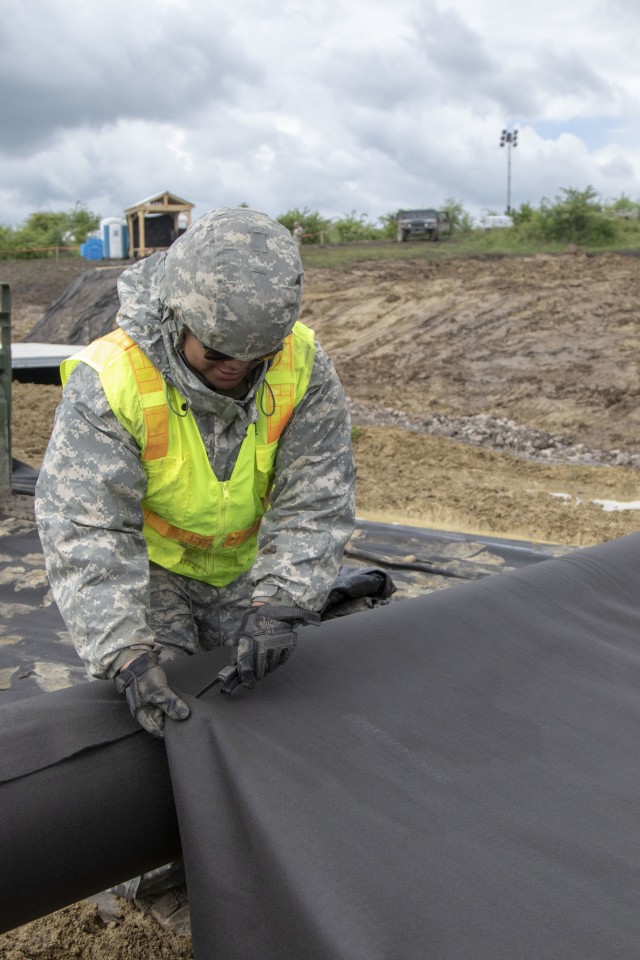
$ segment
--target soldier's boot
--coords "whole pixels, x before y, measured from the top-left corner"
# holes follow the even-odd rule
[[[144,893],[135,898],[133,902],[143,912],[153,917],[163,929],[175,935],[182,936],[191,936],[191,928],[189,906],[186,886],[180,886],[158,893]]]

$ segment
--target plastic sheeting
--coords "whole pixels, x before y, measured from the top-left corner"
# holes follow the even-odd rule
[[[71,642],[48,585],[40,543],[33,520],[10,517],[0,521],[0,705],[42,692],[59,689],[87,680],[86,672]],[[342,616],[357,610],[387,602],[395,590],[391,577],[382,569],[362,565],[342,567],[322,611],[323,618]],[[33,497],[24,496],[21,504],[29,507],[31,512],[25,511],[25,517],[33,514]]]
[[[555,956],[568,960],[631,960],[640,943],[640,737],[640,534],[517,570],[307,628],[290,663],[248,691],[224,699],[214,687],[197,700],[195,695],[217,671],[223,650],[169,664],[172,681],[193,707],[190,720],[168,727],[166,745],[189,887],[195,958],[305,960],[461,960],[534,960]],[[13,923],[18,911],[52,909],[169,859],[174,839],[167,781],[167,759],[161,744],[135,729],[110,685],[99,682],[25,700],[0,710],[0,920]]]
[[[0,705],[30,696],[59,689],[86,679],[84,668],[71,642],[48,585],[41,548],[33,516],[33,497],[28,494],[35,484],[36,472],[14,461],[14,495],[4,511],[0,498]],[[571,548],[468,536],[394,525],[359,521],[347,548],[346,563],[355,570],[370,569],[372,563],[386,576],[391,577],[396,587],[392,602],[480,578],[493,575],[545,560]]]
[[[84,345],[114,329],[117,312],[120,306],[117,290],[117,280],[124,267],[101,267],[87,270],[74,279],[61,296],[23,338],[24,342],[38,341]]]
[[[307,643],[293,670],[279,674],[257,694],[226,702],[212,691],[195,709],[191,724],[170,727],[168,747],[190,892],[195,957],[328,960],[449,960],[632,959],[640,942],[640,534],[564,558],[331,623]]]

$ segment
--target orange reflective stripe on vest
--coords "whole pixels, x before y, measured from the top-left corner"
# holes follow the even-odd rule
[[[200,549],[209,549],[212,545],[214,537],[205,536],[178,527],[167,522],[149,509],[144,509],[144,522],[154,529],[161,536],[176,540],[189,546]],[[223,547],[234,547],[246,542],[249,538],[257,533],[260,526],[261,517],[250,526],[241,530],[228,532]]]
[[[199,549],[209,549],[212,545],[214,537],[210,536],[206,536],[180,528],[170,523],[148,509],[144,509],[144,523],[148,525],[162,536]]]
[[[169,410],[165,394],[164,381],[159,371],[129,337],[120,328],[103,338],[111,341],[125,351],[131,368],[144,411],[147,441],[142,454],[142,460],[159,459],[167,455],[169,442]]]

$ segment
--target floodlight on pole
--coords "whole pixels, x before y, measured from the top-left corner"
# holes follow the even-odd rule
[[[511,149],[517,147],[517,142],[518,130],[510,131],[505,128],[501,132],[500,147],[507,147],[507,203],[506,214],[510,216],[511,208]]]

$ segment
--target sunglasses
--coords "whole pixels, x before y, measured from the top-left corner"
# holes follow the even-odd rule
[[[203,351],[203,356],[206,360],[214,362],[221,362],[234,360],[235,358],[214,349],[208,347],[201,343]],[[274,358],[282,349],[282,344],[277,349],[267,354],[255,358],[250,362],[263,362]]]

